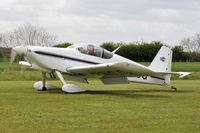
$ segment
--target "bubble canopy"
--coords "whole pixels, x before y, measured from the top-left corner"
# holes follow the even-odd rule
[[[113,53],[109,51],[108,51],[105,49],[97,45],[91,44],[84,44],[82,45],[73,45],[68,47],[71,48],[75,48],[80,52],[83,54],[87,54],[87,55],[99,57],[105,59],[109,59],[113,57]]]

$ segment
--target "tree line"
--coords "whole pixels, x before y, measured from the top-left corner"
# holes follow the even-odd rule
[[[58,42],[57,40],[57,36],[54,35],[47,32],[43,27],[39,27],[32,25],[28,23],[23,24],[25,25],[20,26],[12,31],[4,33],[0,33],[0,47],[4,47],[9,48],[16,46],[24,46],[28,45],[35,46],[47,46],[49,47],[54,45]]]
[[[143,42],[139,43],[140,42],[132,43],[122,43],[106,42],[100,45],[102,47],[110,51],[113,51],[120,46],[120,49],[115,53],[117,54],[124,57],[134,61],[141,62],[151,62],[161,47],[165,45],[165,46],[170,47],[166,45],[159,41],[154,41],[150,43]],[[176,62],[199,62],[200,60],[200,53],[196,52],[185,52],[183,46],[179,45],[178,45],[171,48],[173,52],[173,61]],[[10,52],[10,48],[0,48],[0,58],[9,58]],[[65,48],[71,45],[74,45],[71,43],[61,43],[63,44],[59,44],[52,46],[54,47],[58,47]]]
[[[120,49],[115,53],[117,54],[134,61],[141,62],[151,62],[161,47],[165,45],[165,46],[169,47],[171,46],[168,46],[159,41],[154,41],[149,43],[145,42],[126,43],[121,42],[119,43],[110,42],[106,42],[100,45],[102,47],[110,51],[113,51],[120,46]],[[173,61],[176,62],[199,62],[200,60],[200,53],[196,52],[184,52],[184,50],[183,46],[179,45],[178,45],[171,48],[173,52]],[[61,43],[63,44],[54,45],[54,47],[60,47],[64,48],[69,46],[73,44],[71,43]]]
[[[11,32],[5,33],[0,34],[0,58],[8,58],[10,51],[9,53],[11,47],[22,45],[24,46],[28,45],[35,46],[46,46],[51,47],[49,46],[60,47],[67,47],[73,44],[71,43],[63,43],[56,45],[58,41],[56,36],[48,33],[43,27],[37,27],[30,24],[23,24],[25,25],[19,27],[15,29]],[[139,42],[127,43],[119,42],[121,43],[107,42],[101,44],[101,48],[102,47],[110,51],[114,51],[117,47],[121,46],[121,47],[116,53],[131,60],[141,62],[150,62],[154,58],[158,51],[163,45],[164,45],[168,46],[159,41],[154,41],[149,43],[145,42]],[[171,48],[173,52],[173,61],[178,62],[196,62],[200,61],[200,33],[196,33],[194,36],[185,38],[180,42],[180,45],[177,45]]]

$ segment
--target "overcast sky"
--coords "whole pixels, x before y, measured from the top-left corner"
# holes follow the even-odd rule
[[[200,31],[200,0],[5,0],[0,2],[0,33],[8,32],[28,22],[34,25],[44,27],[47,31],[56,35],[62,42],[85,43],[95,43],[99,44],[106,41],[123,42],[144,41],[148,42],[153,41],[161,41],[170,45],[177,45],[185,37],[189,37]]]

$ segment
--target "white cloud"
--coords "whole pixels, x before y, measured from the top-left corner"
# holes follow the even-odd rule
[[[29,22],[36,25],[44,27],[50,32],[59,36],[62,41],[68,41],[76,43],[87,42],[101,43],[107,41],[121,41],[125,42],[140,41],[150,41],[159,40],[172,45],[178,44],[180,40],[195,33],[200,31],[199,25],[200,23],[200,18],[199,11],[200,1],[196,0],[170,0],[166,1],[160,0],[109,0],[55,0],[42,0],[44,1],[36,0],[8,0],[2,2],[0,6],[0,28],[2,33],[23,24],[25,22]]]

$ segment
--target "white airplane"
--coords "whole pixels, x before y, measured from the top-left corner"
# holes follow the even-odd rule
[[[65,74],[69,80],[76,81],[84,83],[88,83],[87,78],[98,78],[105,84],[127,84],[130,82],[153,84],[165,86],[168,86],[170,83],[171,74],[179,75],[180,78],[184,77],[190,74],[190,72],[171,72],[172,55],[172,51],[166,46],[162,46],[150,65],[148,67],[125,58],[120,56],[114,53],[120,48],[118,48],[112,52],[107,51],[99,46],[90,44],[83,44],[79,45],[73,45],[66,48],[43,47],[33,46],[17,46],[12,49],[11,58],[11,63],[15,60],[16,55],[23,55],[26,61],[20,61],[19,64],[38,70],[42,72],[42,81],[37,82],[32,86],[38,90],[46,90],[55,88],[57,87],[46,83],[46,73],[50,74],[51,78],[55,78],[55,72],[63,84],[62,90],[65,92],[72,93],[82,92],[86,90],[74,84],[67,84],[61,74]],[[173,91],[177,89],[172,86]]]

